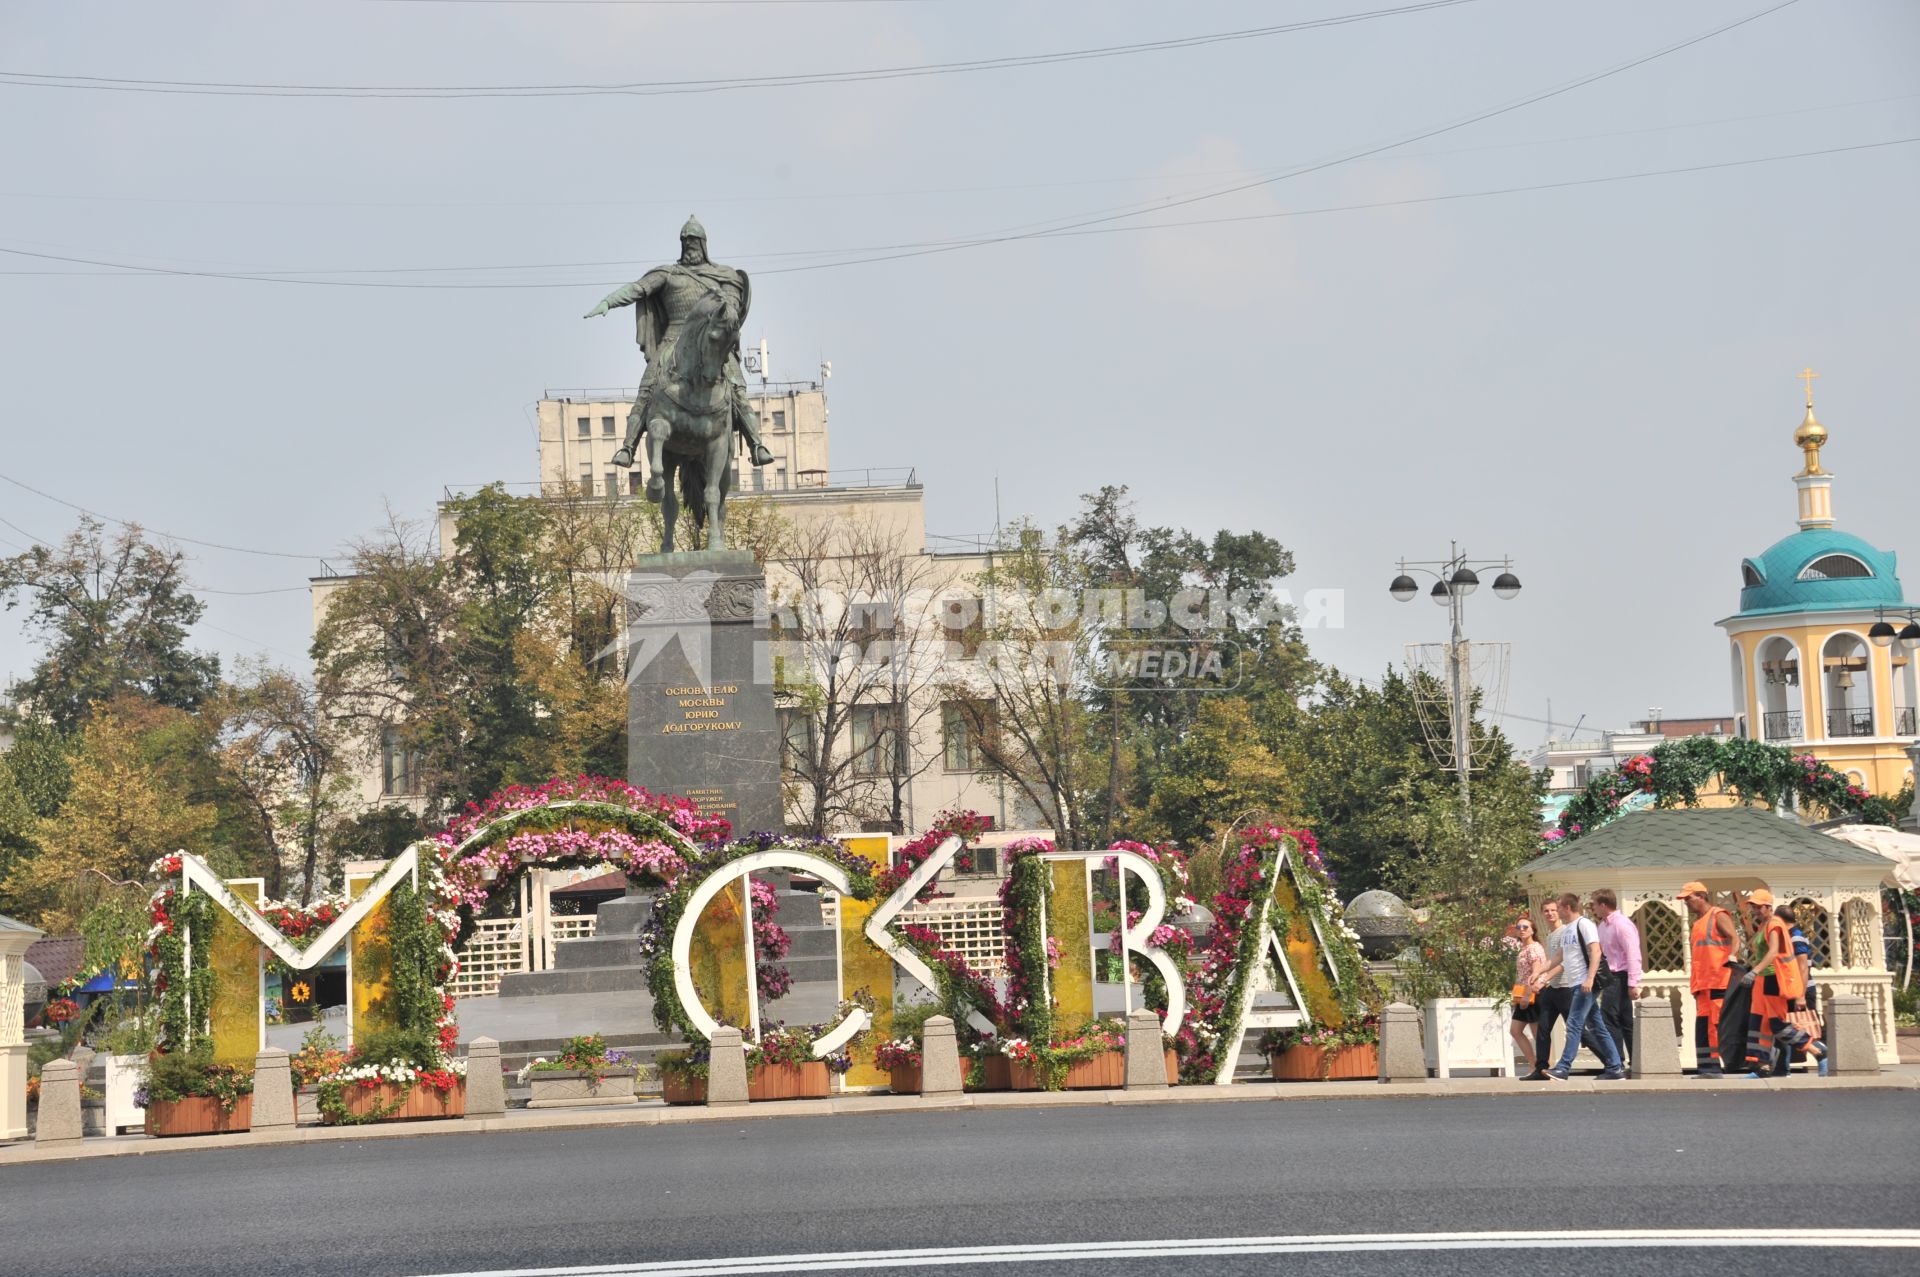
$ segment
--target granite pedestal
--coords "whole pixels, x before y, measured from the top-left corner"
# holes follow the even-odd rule
[[[781,739],[774,708],[771,672],[764,653],[769,634],[764,573],[748,551],[697,551],[649,556],[637,560],[628,582],[629,780],[653,793],[679,795],[732,822],[735,834],[784,830],[780,775]]]

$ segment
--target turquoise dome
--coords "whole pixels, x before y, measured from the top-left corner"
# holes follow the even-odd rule
[[[1760,555],[1743,561],[1739,616],[1808,612],[1869,610],[1877,606],[1896,607],[1904,605],[1903,591],[1897,576],[1895,553],[1874,548],[1858,537],[1829,528],[1804,529],[1781,540]]]

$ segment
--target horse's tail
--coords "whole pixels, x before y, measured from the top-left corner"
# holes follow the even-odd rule
[[[692,515],[697,529],[704,529],[706,521],[706,509],[704,503],[705,473],[703,465],[689,459],[680,466],[681,491],[683,505]]]

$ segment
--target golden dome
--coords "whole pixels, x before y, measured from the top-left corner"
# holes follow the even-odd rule
[[[1809,368],[1798,376],[1806,383],[1807,402],[1805,415],[1794,435],[1794,443],[1802,449],[1806,460],[1802,475],[1819,475],[1824,473],[1820,467],[1819,452],[1828,438],[1828,430],[1815,416],[1812,400],[1811,380],[1819,375]]]

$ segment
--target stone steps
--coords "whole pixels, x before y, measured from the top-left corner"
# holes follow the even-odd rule
[[[601,904],[594,937],[562,941],[554,949],[554,967],[548,971],[513,973],[502,978],[498,995],[513,998],[588,993],[605,993],[645,989],[647,980],[636,934],[651,910],[652,897],[628,896]],[[814,892],[782,890],[776,919],[792,940],[788,956],[782,960],[797,984],[835,981],[838,973],[838,930],[821,923],[821,898]]]

